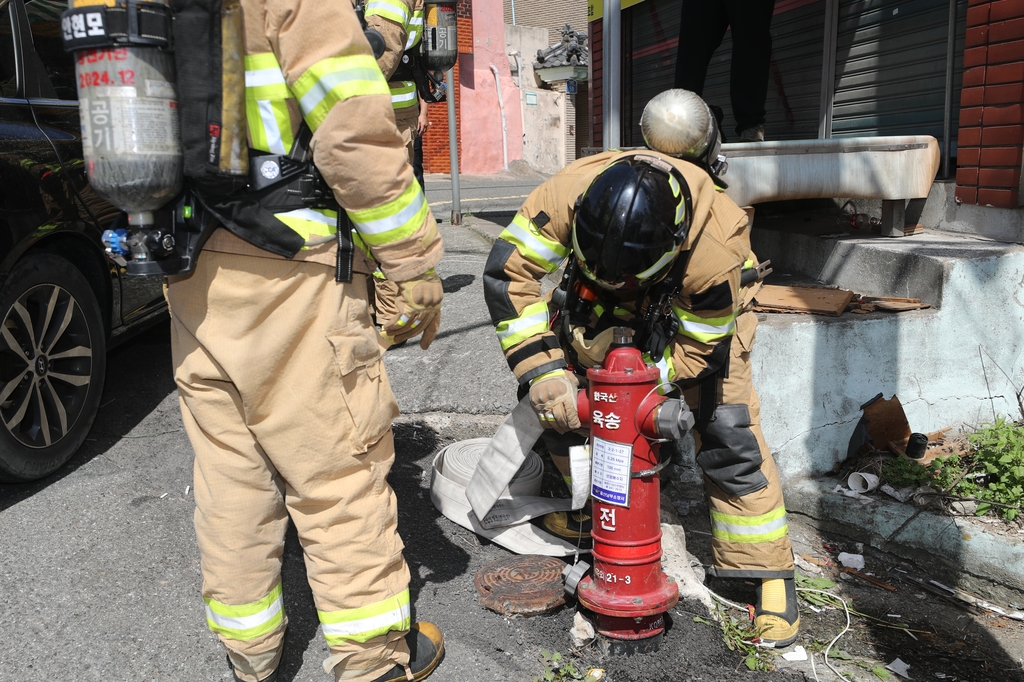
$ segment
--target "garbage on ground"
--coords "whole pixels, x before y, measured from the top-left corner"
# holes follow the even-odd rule
[[[905,503],[911,499],[911,495],[915,490],[913,486],[904,487],[897,490],[887,483],[881,486],[880,490],[902,503]]]
[[[865,563],[863,555],[859,554],[852,554],[841,552],[838,556],[838,560],[842,566],[857,570],[865,568]]]
[[[891,585],[870,575],[864,573],[856,569],[844,567],[840,569],[841,573],[855,576],[871,584],[891,592],[897,592],[898,590]]]
[[[917,298],[871,296],[858,295],[851,291],[838,288],[808,284],[792,284],[788,285],[764,285],[756,295],[754,310],[759,312],[780,313],[815,314],[830,316],[839,316],[846,312],[862,314],[878,311],[897,312],[929,308],[930,304],[922,302]]]
[[[798,661],[804,661],[808,660],[807,653],[803,646],[797,645],[793,651],[782,654],[782,656],[785,660],[793,662]]]
[[[847,480],[847,485],[852,490],[862,494],[872,492],[879,486],[879,476],[865,472],[852,472]]]
[[[581,613],[577,612],[574,617],[573,626],[570,631],[570,636],[573,646],[577,647],[581,647],[592,641],[596,635],[595,630],[592,623],[584,617]]]
[[[897,658],[886,666],[887,669],[906,679],[910,679],[909,672],[909,665],[901,660],[900,658]]]

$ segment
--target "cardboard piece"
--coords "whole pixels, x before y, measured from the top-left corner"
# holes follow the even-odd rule
[[[794,285],[764,285],[756,295],[754,310],[762,312],[816,314],[831,316],[840,316],[852,300],[855,293],[846,290]]]

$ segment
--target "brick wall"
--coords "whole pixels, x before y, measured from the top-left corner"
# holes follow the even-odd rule
[[[423,139],[424,173],[451,173],[451,167],[448,125],[447,102],[428,105],[428,119],[429,125]],[[466,55],[472,59],[473,49],[473,32],[471,0],[457,0],[459,58],[453,70],[455,83],[449,84],[449,94],[458,92],[460,80],[460,64]],[[456,130],[458,138],[457,147],[461,156],[460,112],[457,99],[456,104]]]
[[[963,81],[958,138],[956,197],[964,203],[1013,208],[1018,207],[1024,130],[1024,0],[969,0],[966,23]]]

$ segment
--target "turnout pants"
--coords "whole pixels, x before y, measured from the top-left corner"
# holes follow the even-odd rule
[[[391,424],[398,411],[381,359],[378,341],[368,313],[366,276],[357,274],[350,284],[336,284],[332,269],[318,264],[205,251],[193,275],[171,278],[167,293],[172,316],[172,353],[184,424],[195,452],[195,526],[200,550],[207,623],[224,644],[240,677],[248,682],[265,679],[279,664],[286,624],[280,572],[286,526],[290,517],[298,532],[318,616],[332,655],[324,664],[339,679],[370,681],[394,665],[409,662],[404,635],[410,626],[409,575],[397,529],[397,500],[386,479],[395,458]]]
[[[775,464],[761,432],[759,402],[751,378],[750,351],[753,345],[757,322],[753,312],[743,312],[737,319],[735,335],[732,341],[727,377],[714,380],[709,391],[695,386],[684,391],[684,397],[699,420],[694,431],[698,464],[702,467],[711,516],[713,571],[719,577],[748,578],[791,578],[795,572],[781,484]],[[716,405],[709,421],[701,422],[701,400],[713,398]]]

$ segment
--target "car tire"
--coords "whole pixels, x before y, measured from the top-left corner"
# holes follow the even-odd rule
[[[106,332],[97,298],[83,275],[68,260],[52,254],[39,253],[27,256],[14,267],[0,290],[0,480],[15,482],[31,481],[53,473],[72,457],[84,441],[98,412],[106,370]]]

